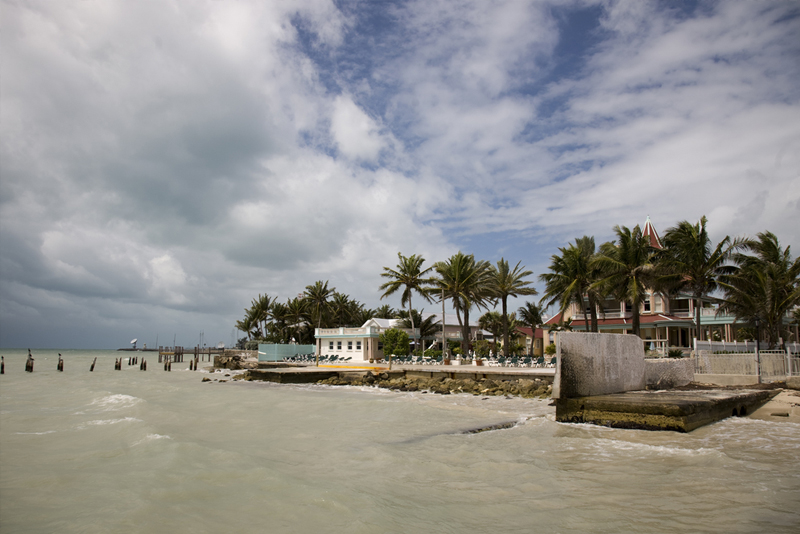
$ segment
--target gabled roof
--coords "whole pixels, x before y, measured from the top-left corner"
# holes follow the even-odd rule
[[[658,249],[662,249],[663,248],[660,242],[660,239],[657,232],[652,224],[648,214],[646,221],[642,230],[642,235],[649,237],[651,246]]]

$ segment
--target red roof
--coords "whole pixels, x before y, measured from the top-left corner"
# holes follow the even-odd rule
[[[522,327],[518,326],[517,331],[523,334],[528,337],[531,337],[531,327]],[[535,335],[535,339],[544,339],[544,333],[541,328],[536,328]]]
[[[664,321],[691,322],[691,318],[683,318],[666,314],[640,314],[639,319],[641,324],[651,324]],[[628,325],[632,324],[632,318],[603,318],[599,315],[597,321],[599,326],[624,325]],[[547,325],[558,324],[561,320],[562,314],[559,313],[544,323]],[[573,319],[571,324],[573,328],[582,328],[585,323],[583,319]]]
[[[662,248],[659,237],[648,216],[642,230],[642,235],[650,237],[650,245],[655,248],[660,249]]]

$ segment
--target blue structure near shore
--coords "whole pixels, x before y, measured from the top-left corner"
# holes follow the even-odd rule
[[[268,361],[266,362],[282,361],[286,358],[292,357],[301,354],[311,354],[315,352],[315,345],[283,344],[258,344],[258,361]]]

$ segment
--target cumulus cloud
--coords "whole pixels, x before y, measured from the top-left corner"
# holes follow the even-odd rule
[[[648,213],[659,228],[706,214],[717,237],[773,230],[784,243],[800,248],[797,220],[800,208],[800,77],[797,10],[791,2],[726,2],[674,7],[658,2],[554,2],[411,1],[395,5],[376,3],[337,4],[329,0],[242,2],[2,3],[0,17],[0,345],[115,346],[137,337],[205,331],[217,341],[229,342],[232,325],[257,292],[288,299],[319,278],[369,305],[377,305],[381,267],[395,264],[397,251],[439,260],[460,249],[493,261],[503,255],[541,272],[557,246],[585,233],[607,240],[614,224],[640,224]]]

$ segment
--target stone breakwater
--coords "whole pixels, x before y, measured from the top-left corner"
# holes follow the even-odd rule
[[[536,378],[532,379],[496,380],[489,378],[482,379],[437,377],[418,377],[412,376],[392,377],[387,373],[376,373],[368,372],[360,375],[347,375],[335,376],[316,382],[320,384],[339,386],[371,386],[400,391],[413,391],[427,392],[445,395],[451,394],[466,393],[478,396],[519,396],[525,398],[548,398],[552,392],[552,387],[547,380]]]

